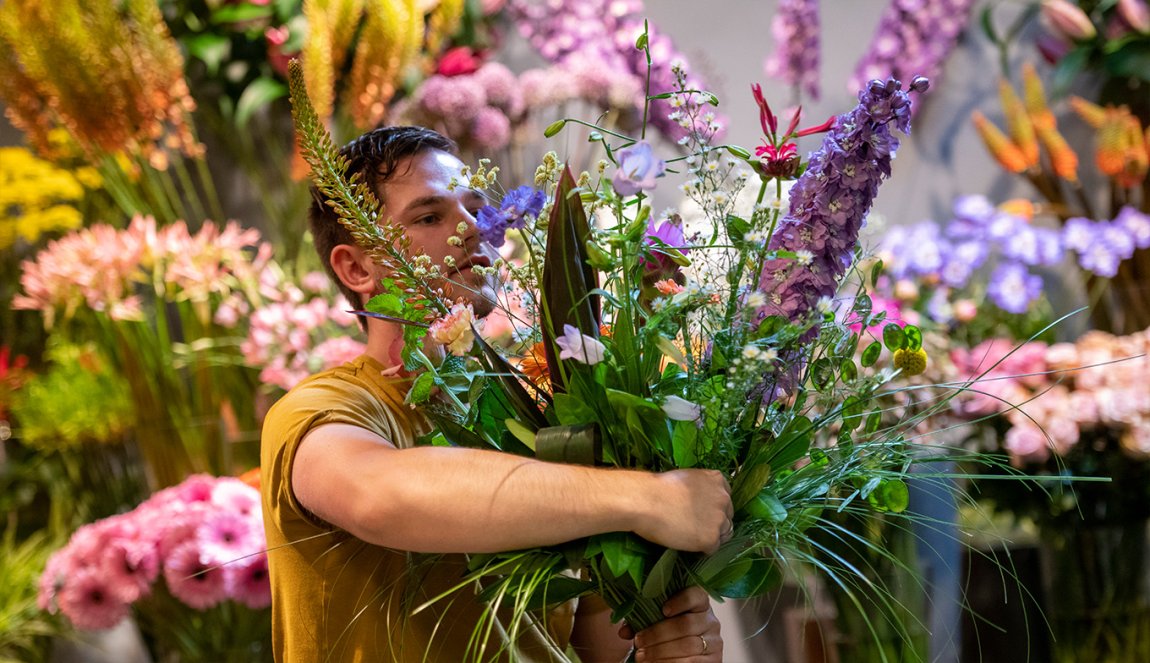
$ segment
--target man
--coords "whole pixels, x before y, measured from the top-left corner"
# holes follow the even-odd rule
[[[273,597],[273,637],[277,662],[378,661],[460,663],[484,606],[469,586],[413,615],[412,609],[458,585],[465,568],[461,552],[479,553],[553,545],[602,532],[631,531],[653,542],[687,551],[713,551],[731,528],[730,490],[720,473],[693,469],[659,474],[546,463],[508,454],[471,449],[413,446],[413,440],[430,429],[425,419],[402,403],[410,378],[401,371],[402,328],[385,320],[366,319],[367,351],[358,360],[310,378],[281,399],[266,416],[262,441],[262,487]],[[374,130],[344,148],[352,173],[361,172],[386,207],[386,218],[403,226],[415,252],[428,255],[437,265],[452,256],[455,267],[449,278],[457,295],[466,295],[480,317],[492,310],[493,284],[473,267],[491,265],[490,247],[480,246],[474,216],[485,201],[472,189],[451,186],[462,166],[449,139],[422,128],[395,127]],[[629,629],[610,625],[608,608],[598,599],[583,599],[574,613],[555,610],[544,618],[514,625],[505,615],[498,629],[476,642],[485,647],[483,660],[546,662],[562,657],[543,631],[564,647],[569,643],[586,663],[619,663],[631,648]],[[634,636],[638,661],[719,662],[724,646],[706,594],[695,588],[674,597],[665,606],[666,620]],[[316,246],[326,267],[349,301],[361,304],[379,291],[385,271],[356,246],[329,206],[316,202],[309,215]],[[445,554],[439,562],[413,569],[403,551]],[[516,645],[508,646],[512,630],[517,631]]]

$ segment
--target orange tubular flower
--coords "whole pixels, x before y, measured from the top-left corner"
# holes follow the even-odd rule
[[[546,359],[545,345],[542,341],[533,345],[519,361],[518,369],[538,388],[546,388],[550,383],[550,377]]]
[[[1150,170],[1150,145],[1142,140],[1143,134],[1139,119],[1132,115],[1127,115],[1125,125],[1126,165],[1122,174],[1118,179],[1119,185],[1126,187],[1135,187],[1142,183]]]
[[[1078,156],[1054,126],[1038,126],[1037,130],[1039,139],[1049,155],[1051,160],[1051,164],[1054,174],[1059,178],[1068,182],[1077,182]]]
[[[1025,160],[1028,168],[1038,165],[1040,156],[1039,145],[1033,124],[1024,105],[1008,82],[1002,79],[999,84],[1000,97],[1010,137],[1019,149]]]
[[[997,162],[1006,170],[1013,173],[1021,173],[1027,170],[1028,162],[1021,150],[999,129],[976,110],[972,116],[972,120],[977,130],[988,150]]]
[[[1071,108],[1085,121],[1094,128],[1100,128],[1106,120],[1108,110],[1100,106],[1078,96],[1072,96],[1069,101]]]
[[[1033,220],[1036,210],[1033,202],[1024,198],[1015,198],[1004,202],[997,206],[999,210],[1010,215],[1024,219],[1029,222]]]
[[[1025,105],[1034,126],[1040,133],[1042,129],[1056,129],[1055,117],[1048,107],[1042,83],[1032,63],[1026,63],[1023,67],[1023,82],[1024,86],[1023,95]]]

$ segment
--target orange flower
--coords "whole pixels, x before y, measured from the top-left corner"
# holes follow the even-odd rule
[[[1078,182],[1077,176],[1078,156],[1058,131],[1056,127],[1052,126],[1037,125],[1037,131],[1039,139],[1049,155],[1051,160],[1051,164],[1054,174],[1061,179],[1070,182]]]
[[[672,279],[666,279],[655,282],[654,287],[662,294],[668,296],[672,296],[682,292],[686,289],[681,285],[677,283]]]
[[[1056,126],[1055,116],[1048,107],[1042,83],[1032,63],[1026,63],[1023,68],[1024,102],[1032,122],[1037,130],[1045,128],[1053,130]]]
[[[1038,143],[1034,127],[1024,105],[1008,82],[1002,79],[999,85],[1000,97],[1010,136],[1014,143],[1018,147],[1026,162],[1028,168],[1038,165],[1040,156]]]
[[[257,466],[239,475],[237,478],[241,481],[257,490],[260,490],[260,468]]]
[[[542,388],[549,384],[550,378],[546,357],[545,346],[543,342],[536,342],[519,361],[518,369],[538,387]]]
[[[1033,202],[1027,199],[1021,198],[1016,198],[1001,203],[998,207],[999,210],[1008,214],[1024,219],[1029,222],[1032,221],[1035,213],[1035,206]]]
[[[978,132],[991,155],[1003,168],[1012,173],[1023,173],[1027,168],[1027,160],[1020,149],[996,126],[976,110],[972,116],[972,120]]]

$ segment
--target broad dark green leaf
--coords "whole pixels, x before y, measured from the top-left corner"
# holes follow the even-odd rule
[[[596,422],[598,418],[594,410],[582,399],[576,398],[561,392],[553,397],[556,416],[561,424],[568,426]]]
[[[591,237],[587,217],[579,196],[574,195],[576,184],[569,168],[565,168],[556,190],[547,232],[547,250],[543,260],[544,265],[540,286],[540,293],[543,310],[542,330],[553,394],[566,391],[555,340],[564,334],[565,325],[571,325],[584,334],[595,338],[599,336],[600,312],[599,297],[589,292],[599,286],[596,272],[587,261],[585,242]]]
[[[590,423],[573,426],[555,426],[543,428],[537,431],[535,440],[536,448],[536,457],[542,461],[593,466],[601,459],[601,445],[597,424]]]
[[[757,518],[780,524],[786,520],[788,513],[786,508],[776,494],[771,489],[765,489],[753,498],[745,507],[747,513]]]
[[[864,350],[861,357],[861,364],[865,367],[871,367],[876,363],[881,353],[881,342],[875,341],[866,346],[868,347]]]
[[[233,120],[236,126],[242,130],[255,112],[275,100],[285,96],[288,91],[287,87],[281,82],[272,78],[260,77],[250,83],[244,90],[239,99]]]
[[[645,598],[654,599],[659,598],[665,595],[673,574],[675,563],[678,557],[677,551],[670,549],[666,549],[653,566],[650,571],[641,589],[641,593]]]
[[[528,393],[521,380],[526,380],[525,376],[509,363],[505,357],[491,346],[487,341],[477,334],[475,339],[482,351],[482,355],[490,375],[501,386],[517,416],[519,421],[533,430],[537,430],[548,425],[548,421],[541,411],[540,406],[535,397]],[[549,405],[551,397],[539,391],[539,398]]]
[[[718,594],[724,597],[734,599],[746,599],[761,595],[780,585],[782,581],[782,573],[778,566],[773,560],[757,557],[741,560],[735,564],[741,565],[738,575],[732,575],[729,580],[714,587]]]

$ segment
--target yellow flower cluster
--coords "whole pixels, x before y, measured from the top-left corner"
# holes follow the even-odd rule
[[[75,173],[65,170],[35,156],[26,148],[0,148],[0,251],[12,247],[19,238],[33,243],[45,233],[75,229],[82,224],[81,211],[75,206],[85,195],[85,186],[99,185],[99,177],[90,169],[81,169]]]

